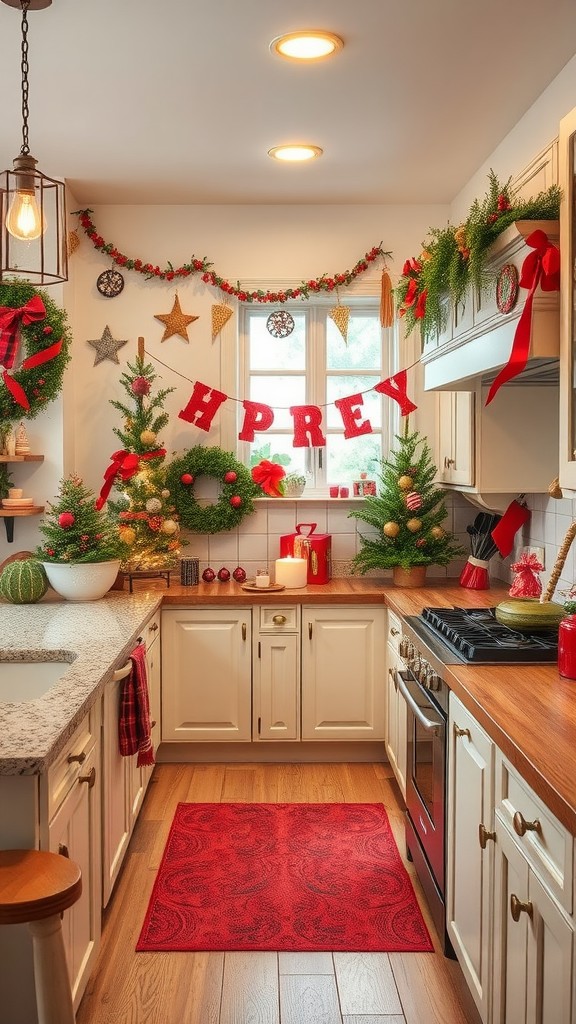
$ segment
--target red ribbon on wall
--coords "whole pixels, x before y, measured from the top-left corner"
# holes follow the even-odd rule
[[[20,327],[44,319],[46,315],[45,307],[40,297],[34,295],[23,307],[0,307],[0,364],[7,369],[11,369],[15,362],[19,338],[18,333]]]
[[[528,254],[523,264],[519,283],[520,287],[530,289],[524,307],[518,322],[508,362],[497,375],[490,388],[485,405],[489,405],[502,385],[525,370],[530,348],[533,299],[539,283],[542,291],[558,291],[560,287],[560,254],[558,248],[550,242],[546,233],[539,229],[530,234],[525,241],[534,251]]]
[[[118,450],[111,455],[111,463],[104,473],[104,483],[101,489],[100,494],[95,503],[96,508],[100,510],[105,503],[110,493],[114,480],[118,476],[123,480],[128,480],[138,471],[139,461],[166,456],[166,449],[161,448],[140,455],[123,450]]]
[[[27,370],[43,364],[54,358],[60,353],[62,346],[62,338],[47,348],[39,351],[28,357],[22,362],[21,370]],[[30,404],[25,392],[21,385],[17,382],[7,370],[4,370],[2,375],[5,386],[11,394],[15,401],[19,404],[26,410],[30,409]]]

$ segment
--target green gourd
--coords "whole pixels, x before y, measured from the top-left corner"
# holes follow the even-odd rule
[[[557,630],[560,622],[566,616],[563,606],[549,601],[541,603],[538,599],[522,598],[505,600],[495,607],[495,616],[498,622],[520,632],[535,632],[547,630]]]
[[[8,601],[15,604],[26,603],[34,603],[40,600],[47,590],[49,585],[45,570],[40,562],[34,559],[26,559],[12,562],[5,566],[0,576],[0,594]]]

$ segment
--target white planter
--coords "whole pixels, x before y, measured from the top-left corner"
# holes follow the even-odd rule
[[[100,599],[105,595],[115,581],[120,565],[120,559],[102,562],[75,564],[43,562],[44,567],[50,584],[59,595],[70,601],[88,601]]]

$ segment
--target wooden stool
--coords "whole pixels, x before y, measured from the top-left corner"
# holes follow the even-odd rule
[[[0,925],[28,923],[33,939],[34,973],[39,1024],[74,1024],[75,1018],[62,934],[61,913],[79,899],[82,889],[81,872],[77,864],[62,855],[34,850],[0,850]]]

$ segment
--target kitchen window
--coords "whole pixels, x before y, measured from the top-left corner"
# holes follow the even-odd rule
[[[284,337],[275,337],[266,329],[270,308],[246,305],[240,309],[240,368],[244,395],[252,401],[273,407],[274,421],[268,430],[255,433],[253,442],[240,442],[239,458],[247,465],[253,465],[263,459],[281,463],[289,473],[306,475],[308,491],[324,492],[330,483],[349,483],[363,471],[373,477],[388,446],[391,426],[388,413],[390,402],[371,389],[392,372],[392,330],[382,330],[379,318],[379,304],[374,298],[346,300],[350,310],[346,342],[328,313],[335,303],[331,300],[285,304],[295,324],[291,333]],[[314,405],[322,409],[322,431],[326,438],[326,447],[293,447],[294,423],[290,406]],[[362,420],[370,420],[373,433],[345,439],[343,421],[334,400],[363,392]],[[244,411],[240,405],[240,427]]]

